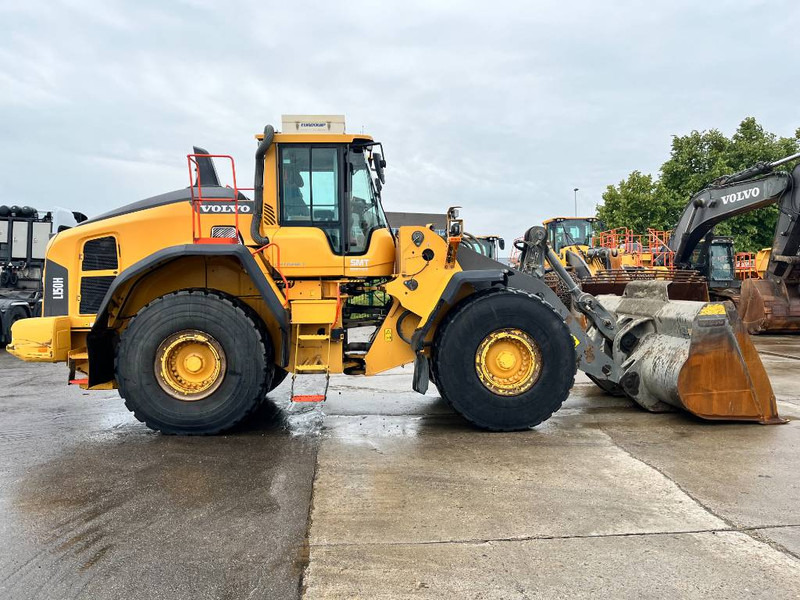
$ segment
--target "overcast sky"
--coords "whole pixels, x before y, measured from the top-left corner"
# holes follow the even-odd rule
[[[252,186],[254,134],[286,113],[345,113],[349,132],[365,131],[384,143],[388,164],[384,203],[387,211],[444,211],[448,205],[463,205],[467,231],[501,234],[510,239],[549,216],[573,214],[573,188],[578,187],[579,211],[591,215],[606,185],[617,182],[634,169],[654,173],[669,154],[670,135],[717,127],[729,135],[744,117],[752,115],[771,131],[790,136],[800,124],[800,78],[797,74],[800,51],[800,1],[615,1],[347,2],[167,0],[0,0],[0,166],[3,178],[1,204],[61,205],[91,214],[189,184],[185,156],[193,144],[236,156],[240,178]]]

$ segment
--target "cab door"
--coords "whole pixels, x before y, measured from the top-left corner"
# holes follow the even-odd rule
[[[282,144],[277,147],[280,203],[279,227],[271,239],[281,248],[281,272],[289,278],[343,275],[345,250],[343,204],[345,186],[344,177],[344,145],[297,144]]]
[[[395,257],[395,243],[380,202],[380,197],[374,184],[367,154],[368,146],[353,145],[347,148],[345,159],[348,175],[345,198],[344,214],[346,255],[344,266],[344,274],[349,277],[378,277],[391,275],[394,269]]]

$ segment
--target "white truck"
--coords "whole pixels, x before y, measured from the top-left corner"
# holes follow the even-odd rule
[[[50,237],[58,232],[76,225],[87,218],[84,214],[62,208],[39,210],[29,206],[16,206],[0,205],[0,347],[10,342],[10,329],[12,324],[21,319],[40,315],[42,279],[46,248]]]

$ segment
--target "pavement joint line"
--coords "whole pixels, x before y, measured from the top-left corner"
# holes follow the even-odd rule
[[[728,527],[719,531],[738,531],[749,537],[759,543],[765,544],[777,551],[800,561],[800,555],[787,549],[786,547],[772,540],[760,536],[757,529],[773,529],[781,527],[790,527],[793,525],[787,525],[767,527],[737,527],[733,521],[723,515],[716,512],[660,468],[635,455],[623,444],[614,438],[604,427],[600,426],[599,430],[603,432],[611,441],[616,446],[633,459],[638,461],[652,469],[674,484],[684,494],[712,516],[722,521],[728,525]]]
[[[772,529],[770,528],[759,528],[746,534],[759,541],[766,544],[776,550],[789,556],[791,556],[800,561],[800,554],[792,551],[778,542],[762,535],[759,529]]]
[[[302,568],[298,582],[298,598],[304,598],[306,591],[306,577],[311,561],[311,548],[310,537],[313,520],[314,500],[316,489],[316,485],[319,468],[319,457],[321,446],[321,441],[318,436],[315,451],[315,455],[308,509],[306,525],[306,529],[301,549],[302,555],[302,559],[305,563]]]
[[[759,354],[763,354],[771,356],[779,357],[788,359],[793,360],[800,360],[800,357],[789,355],[771,351],[763,350],[758,350]]]
[[[473,538],[400,542],[327,542],[310,544],[315,548],[326,548],[372,546],[419,546],[457,544],[480,544],[500,542],[516,542],[535,541],[614,538],[660,536],[705,534],[710,533],[743,533],[749,535],[749,532],[766,529],[777,529],[795,527],[800,527],[800,524],[783,524],[775,525],[715,528],[688,530],[641,532],[627,532],[600,534],[548,535],[515,536],[495,538]]]
[[[672,483],[684,494],[712,516],[724,522],[731,529],[736,529],[737,527],[733,521],[717,513],[665,472],[665,471],[642,458],[637,456],[623,444],[617,440],[601,425],[598,429],[608,437],[612,444],[617,447],[634,460],[638,461],[653,470]]]

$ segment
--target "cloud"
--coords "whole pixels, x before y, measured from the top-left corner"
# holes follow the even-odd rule
[[[236,156],[240,181],[252,180],[253,134],[285,113],[345,113],[350,131],[366,131],[384,142],[388,164],[385,200],[388,210],[444,210],[450,205],[461,205],[468,230],[514,236],[551,215],[572,213],[573,187],[579,187],[580,212],[591,213],[604,188],[635,169],[654,172],[669,153],[670,135],[716,126],[729,134],[743,117],[754,114],[769,130],[788,136],[798,127],[798,86],[786,57],[797,54],[800,9],[795,2],[616,2],[564,1],[518,2],[253,2],[66,0],[46,3],[5,3],[0,8],[5,34],[0,41],[0,163],[6,175],[1,203],[60,204],[91,214],[186,184],[185,156],[193,144]]]

